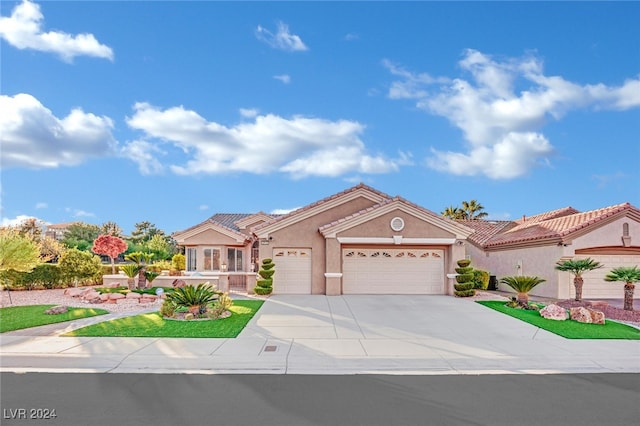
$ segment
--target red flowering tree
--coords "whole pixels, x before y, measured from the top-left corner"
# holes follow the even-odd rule
[[[118,237],[110,235],[100,235],[94,240],[92,250],[95,254],[109,256],[112,267],[112,273],[115,274],[115,266],[114,259],[120,254],[126,251],[128,247],[127,243],[122,239]]]

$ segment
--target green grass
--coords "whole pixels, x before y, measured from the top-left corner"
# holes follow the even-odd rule
[[[517,309],[505,306],[505,302],[501,301],[476,301],[479,303],[490,308],[518,319],[545,330],[569,339],[617,339],[640,340],[640,330],[630,326],[609,320],[603,325],[581,323],[569,320],[561,321],[543,318],[538,311]]]
[[[68,333],[63,336],[114,337],[165,337],[188,338],[233,338],[238,335],[263,304],[262,300],[235,300],[230,309],[232,316],[223,319],[203,321],[184,321],[166,320],[157,312],[133,316],[104,322],[85,327]]]
[[[69,321],[99,315],[107,314],[109,312],[103,309],[87,308],[69,308],[69,312],[62,314],[50,315],[43,313],[48,309],[57,305],[31,305],[27,306],[4,307],[0,309],[0,333],[44,325]]]

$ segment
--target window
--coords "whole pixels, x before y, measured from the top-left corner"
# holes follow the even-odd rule
[[[623,223],[623,237],[628,237],[629,235],[629,223],[625,223],[627,222]]]
[[[187,271],[196,271],[197,269],[197,262],[196,264],[197,256],[197,252],[196,248],[187,248],[186,251],[186,261]]]
[[[227,251],[227,259],[228,271],[233,272],[238,272],[243,271],[243,253],[242,249],[228,248]]]
[[[220,249],[216,248],[204,248],[204,266],[203,271],[220,271]]]

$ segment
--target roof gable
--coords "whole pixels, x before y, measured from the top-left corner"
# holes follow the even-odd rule
[[[396,210],[400,210],[456,235],[456,238],[467,238],[473,231],[473,230],[452,220],[445,218],[430,211],[420,206],[410,202],[401,197],[398,196],[384,201],[369,208],[360,211],[346,217],[325,225],[319,228],[320,233],[327,238],[335,238],[339,233],[381,216],[389,212]]]
[[[181,244],[185,242],[185,240],[207,230],[213,230],[234,240],[239,243],[243,243],[250,238],[250,237],[240,232],[238,227],[235,224],[235,222],[252,215],[248,214],[228,214],[220,213],[214,215],[208,219],[201,223],[182,231],[174,232],[173,237],[177,243]]]
[[[353,187],[310,204],[266,223],[253,228],[254,233],[260,238],[265,238],[272,232],[279,230],[330,209],[343,204],[360,197],[366,198],[376,203],[392,198],[389,196],[362,183]]]

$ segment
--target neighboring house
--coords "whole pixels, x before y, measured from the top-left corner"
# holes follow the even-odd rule
[[[342,192],[320,200],[282,216],[274,216],[263,213],[249,214],[217,214],[197,225],[173,235],[178,244],[185,247],[188,271],[206,275],[228,271],[237,274],[248,271],[262,259],[272,258],[276,265],[273,287],[276,294],[452,294],[452,281],[446,275],[454,272],[455,262],[465,256],[465,241],[473,230],[455,221],[448,219],[399,197],[391,197],[364,184],[360,184]]]
[[[50,224],[46,225],[45,236],[55,239],[56,241],[60,241],[64,239],[66,231],[67,231],[68,227],[72,225],[77,222],[71,222],[67,223],[55,224]]]
[[[570,207],[552,211],[515,221],[491,221],[479,220],[460,221],[463,225],[477,230],[468,238],[467,251],[475,268],[485,270],[499,278],[509,275],[534,275],[544,278],[547,282],[536,287],[530,294],[541,296],[562,299],[575,297],[572,274],[555,270],[556,261],[577,258],[591,258],[603,264],[603,268],[584,273],[583,297],[587,299],[600,298],[621,298],[623,294],[622,283],[604,282],[604,276],[614,267],[640,265],[640,210],[628,203],[617,205],[582,213]],[[640,297],[640,292],[636,292],[635,297]]]

